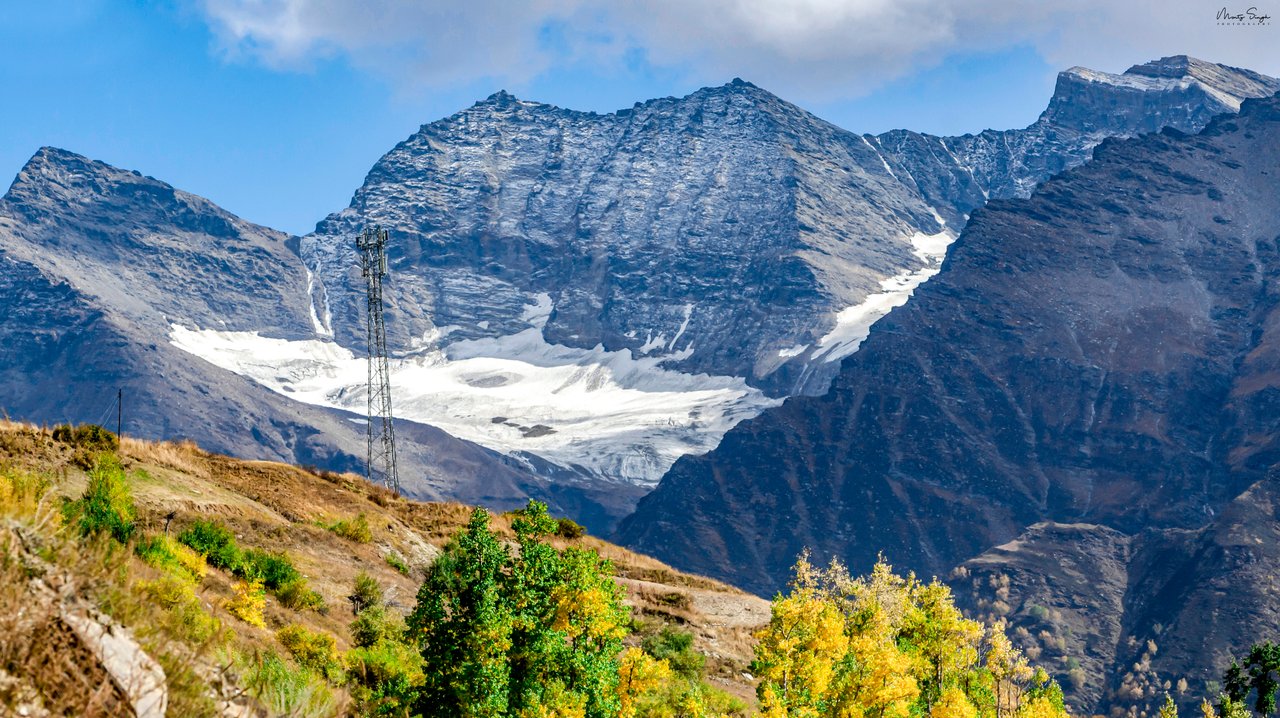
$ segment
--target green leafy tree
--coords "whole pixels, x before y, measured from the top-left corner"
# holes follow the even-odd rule
[[[1233,660],[1223,675],[1223,694],[1219,697],[1218,712],[1222,717],[1234,713],[1247,712],[1247,700],[1251,693],[1255,695],[1254,709],[1258,716],[1266,718],[1276,711],[1277,693],[1280,688],[1280,644],[1268,641],[1253,645],[1242,664],[1237,660]]]
[[[424,662],[424,683],[418,700],[424,714],[453,715],[470,718],[507,715],[510,680],[509,654],[513,624],[509,602],[503,599],[504,570],[510,563],[510,555],[489,529],[489,515],[484,509],[476,509],[467,526],[433,565],[418,594],[417,604],[407,621],[412,635],[417,639]]]
[[[417,705],[423,713],[468,717],[508,716],[523,718],[575,715],[585,718],[614,718],[625,701],[619,692],[620,657],[629,619],[611,564],[589,549],[569,548],[559,552],[545,540],[558,531],[558,522],[548,515],[544,504],[532,501],[512,521],[518,550],[509,551],[490,530],[488,512],[477,508],[466,527],[430,569],[408,623],[409,636],[418,644],[423,660],[424,685]]]

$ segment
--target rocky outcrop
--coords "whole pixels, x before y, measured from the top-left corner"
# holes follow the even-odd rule
[[[1060,73],[1049,105],[1034,124],[1022,129],[992,130],[956,137],[933,137],[900,129],[868,139],[883,149],[895,171],[910,179],[924,198],[956,228],[987,200],[1029,196],[1040,183],[1058,173],[1086,162],[1097,145],[1109,137],[1127,137],[1156,132],[1166,127],[1189,133],[1199,132],[1215,115],[1236,112],[1244,99],[1270,96],[1280,90],[1280,79],[1184,56],[1172,56],[1130,68],[1118,75],[1076,66]]]
[[[766,594],[784,585],[795,554],[808,545],[820,558],[839,556],[861,571],[883,550],[896,564],[938,575],[1043,521],[1099,524],[1130,536],[1148,529],[1200,529],[1280,461],[1275,401],[1280,395],[1280,215],[1276,211],[1274,172],[1280,164],[1280,97],[1246,102],[1239,116],[1219,116],[1198,136],[1175,131],[1101,144],[1090,163],[1051,179],[1027,200],[993,201],[975,215],[949,254],[941,274],[879,324],[822,397],[796,397],[729,432],[716,452],[680,461],[619,529],[621,542],[685,568],[707,573]]]
[[[78,597],[76,579],[40,558],[34,534],[14,522],[0,526],[0,550],[4,551],[3,559],[21,567],[30,577],[24,586],[8,586],[8,600],[20,599],[21,605],[4,619],[5,638],[0,639],[0,673],[27,686],[20,702],[27,704],[32,713],[51,710],[60,715],[125,716],[132,718],[163,718],[169,700],[164,669],[146,652],[128,630]]]

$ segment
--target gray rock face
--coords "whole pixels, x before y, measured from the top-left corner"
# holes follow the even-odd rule
[[[424,127],[377,162],[347,209],[330,216],[302,241],[302,254],[339,310],[333,317],[339,343],[358,347],[364,333],[350,238],[364,225],[378,222],[392,231],[394,342],[406,349],[422,338],[443,347],[454,341],[511,335],[527,327],[521,315],[545,293],[554,307],[542,333],[553,344],[666,357],[665,366],[683,372],[741,377],[772,395],[821,394],[839,367],[821,341],[838,326],[837,314],[883,291],[885,282],[925,269],[931,262],[910,239],[960,229],[969,214],[989,197],[1025,196],[1049,175],[1083,162],[1101,139],[1171,128],[1197,132],[1213,115],[1238,108],[1241,98],[1269,95],[1280,88],[1273,77],[1176,56],[1113,75],[1077,68],[1062,73],[1049,109],[1029,128],[945,139],[900,130],[873,137],[847,133],[740,79],[681,98],[656,99],[613,114],[578,113],[497,94],[465,111]]]
[[[44,148],[22,170],[0,206],[0,407],[11,417],[40,422],[97,422],[110,415],[117,389],[124,389],[125,432],[148,438],[191,438],[210,450],[251,458],[274,459],[360,472],[363,468],[364,430],[353,414],[296,402],[174,347],[169,340],[172,325],[230,331],[260,331],[279,338],[314,337],[305,269],[286,235],[247,223],[205,201],[157,181],[61,150]],[[555,486],[512,460],[426,425],[400,422],[401,459],[407,491],[421,498],[466,500],[510,509],[535,495],[599,528],[635,498],[619,488],[590,499],[572,480]]]
[[[91,292],[122,319],[155,329],[174,322],[228,330],[256,330],[290,339],[313,335],[306,292],[306,270],[288,245],[288,235],[242,221],[205,200],[158,181],[56,148],[41,148],[21,170],[3,200],[0,228],[10,239],[2,245],[13,259],[31,264],[77,288]]]
[[[1249,71],[1177,55],[1137,66],[1117,75],[1076,67],[1060,73],[1049,105],[1036,122],[1026,128],[943,138],[899,130],[871,138],[884,152],[897,173],[910,178],[922,196],[956,227],[962,226],[965,217],[989,198],[1027,197],[1044,179],[1088,160],[1094,147],[1108,137],[1130,137],[1167,128],[1196,133],[1218,114],[1237,111],[1243,99],[1269,96],[1280,90],[1280,80]]]
[[[834,310],[856,304],[897,273],[925,266],[908,240],[914,232],[937,233],[942,229],[927,204],[903,188],[864,139],[834,127],[748,83],[739,81],[683,98],[654,100],[611,115],[580,113],[518,100],[502,92],[453,117],[426,126],[379,161],[347,209],[326,219],[302,243],[302,253],[333,299],[363,292],[351,255],[350,237],[369,222],[391,230],[395,340],[401,347],[436,328],[449,327],[448,341],[502,336],[526,329],[521,316],[540,294],[549,294],[554,308],[543,332],[549,343],[629,351],[635,356],[668,355],[673,370],[744,377],[783,393],[790,392],[796,371],[770,379],[789,358],[778,352],[817,341],[831,326]],[[335,330],[341,343],[361,343],[363,317],[351,311],[335,315]],[[345,297],[334,305],[359,307]]]
[[[1030,199],[994,201],[974,215],[938,274],[909,304],[880,321],[823,397],[796,397],[729,432],[715,452],[680,460],[619,528],[620,542],[689,570],[714,575],[767,595],[784,584],[795,556],[807,545],[818,557],[841,556],[858,572],[871,566],[880,550],[901,566],[938,575],[1043,521],[1095,523],[1131,535],[1151,528],[1197,530],[1280,462],[1280,217],[1276,206],[1275,173],[1280,164],[1280,101],[1280,96],[1245,102],[1239,116],[1219,116],[1198,136],[1173,131],[1102,144],[1090,163],[1049,180]]]
[[[1185,711],[1197,709],[1201,698],[1214,692],[1209,683],[1219,683],[1225,667],[1253,643],[1280,630],[1280,615],[1269,586],[1280,567],[1280,477],[1278,473],[1251,486],[1200,529],[1149,529],[1130,535],[1097,525],[1037,524],[1013,540],[962,564],[950,577],[960,604],[973,614],[989,620],[1008,620],[1013,640],[1050,669],[1065,688],[1073,714],[1113,714],[1150,708],[1167,690]]]

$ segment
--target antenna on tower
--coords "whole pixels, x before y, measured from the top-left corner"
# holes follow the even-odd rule
[[[372,483],[381,483],[400,494],[400,486],[397,469],[388,359],[383,312],[382,279],[388,274],[385,250],[388,239],[387,231],[379,227],[365,228],[355,242],[360,254],[360,263],[367,290],[368,368],[367,478]]]

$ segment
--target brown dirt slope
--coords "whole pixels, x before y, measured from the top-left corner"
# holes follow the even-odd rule
[[[421,502],[398,497],[356,475],[316,471],[276,462],[240,460],[203,451],[192,443],[147,442],[125,438],[119,452],[130,479],[141,529],[176,535],[197,519],[215,518],[232,528],[241,546],[286,552],[314,589],[323,595],[328,611],[291,611],[269,596],[266,614],[268,630],[295,623],[337,635],[340,649],[349,648],[347,626],[354,617],[346,598],[358,572],[367,571],[383,585],[390,605],[404,613],[411,609],[424,571],[467,520],[472,508],[461,504]],[[695,634],[695,646],[709,658],[710,679],[721,687],[746,698],[755,694],[746,672],[751,656],[751,633],[768,621],[769,602],[713,580],[680,572],[656,560],[589,536],[553,540],[560,547],[571,544],[592,548],[613,562],[629,603],[640,618],[678,624]],[[52,477],[55,491],[70,498],[81,495],[88,477],[77,464],[76,450],[53,440],[49,430],[0,420],[0,464]],[[232,594],[232,578],[213,569],[200,588],[201,597],[215,610]],[[373,540],[364,544],[341,537],[325,526],[363,514],[368,520]],[[223,616],[223,623],[267,647],[275,641],[273,634]],[[509,517],[497,514],[491,523],[496,531],[511,538]],[[411,568],[407,576],[393,568],[387,557],[398,557]]]

